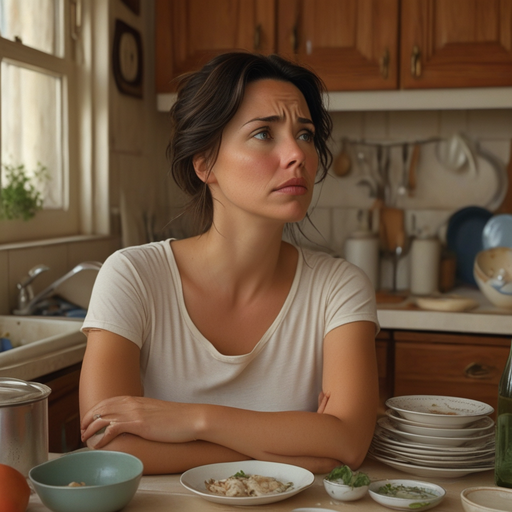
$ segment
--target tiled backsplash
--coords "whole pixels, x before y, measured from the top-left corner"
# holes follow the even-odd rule
[[[353,112],[336,112],[332,114],[334,126],[332,151],[335,157],[340,150],[342,138],[380,143],[394,143],[436,138],[447,138],[458,132],[462,133],[480,149],[494,156],[505,166],[509,161],[512,135],[512,110],[484,110],[458,111]],[[488,206],[495,194],[498,184],[495,171],[488,161],[481,157],[477,158],[478,173],[476,177],[471,177],[469,171],[457,173],[443,168],[436,155],[436,143],[422,145],[417,171],[417,185],[413,197],[399,197],[396,203],[388,205],[406,209],[406,228],[411,236],[413,229],[427,228],[432,234],[437,233],[443,238],[447,221],[453,212],[466,206]],[[305,225],[305,231],[312,242],[305,242],[310,246],[342,256],[344,243],[347,236],[358,228],[358,212],[370,209],[375,200],[370,196],[368,187],[356,184],[369,172],[357,157],[357,153],[349,151],[352,162],[350,174],[340,178],[330,172],[325,181],[316,188],[311,217],[315,227]],[[394,147],[391,151],[390,175],[393,183],[392,189],[396,189],[402,172],[401,147]],[[408,288],[408,263],[406,257],[401,263],[399,274],[399,288]],[[389,272],[386,265],[383,272],[383,286],[389,285],[388,276]]]
[[[108,237],[78,237],[73,239],[51,241],[46,244],[35,244],[24,246],[0,247],[0,314],[10,314],[13,309],[17,307],[17,291],[16,284],[27,275],[28,270],[40,263],[47,265],[51,269],[43,273],[34,280],[33,287],[35,294],[40,291],[70,270],[79,263],[85,261],[98,261],[103,262],[109,255],[120,247],[120,238]]]

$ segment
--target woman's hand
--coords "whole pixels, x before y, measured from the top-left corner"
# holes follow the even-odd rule
[[[134,396],[121,396],[106,399],[100,402],[84,415],[81,426],[82,432],[82,441],[87,443],[91,448],[102,448],[119,435],[130,433],[151,441],[174,443],[182,443],[196,440],[195,428],[198,417],[198,407],[190,404],[184,404]]]

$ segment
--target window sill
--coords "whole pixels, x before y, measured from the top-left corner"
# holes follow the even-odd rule
[[[63,244],[92,241],[109,240],[115,240],[117,237],[109,235],[76,235],[74,236],[60,237],[54,238],[31,241],[0,244],[0,251],[3,251],[19,249],[23,249]]]

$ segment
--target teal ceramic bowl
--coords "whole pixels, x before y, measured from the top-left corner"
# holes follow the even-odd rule
[[[94,450],[67,454],[59,458],[41,464],[31,469],[28,476],[43,504],[54,512],[114,512],[119,510],[129,503],[135,494],[139,485],[143,470],[143,464],[138,458],[121,452]],[[68,486],[71,482],[80,483],[84,482],[86,486],[72,487]]]

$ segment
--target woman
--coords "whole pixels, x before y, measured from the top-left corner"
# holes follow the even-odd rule
[[[180,472],[195,466],[216,462],[258,459],[299,465],[316,472],[327,472],[341,463],[357,468],[364,459],[372,437],[379,400],[374,339],[378,327],[373,290],[365,274],[343,260],[301,249],[283,241],[284,226],[305,219],[316,179],[324,177],[331,159],[326,143],[332,125],[322,103],[322,84],[312,72],[274,56],[267,57],[240,52],[220,55],[199,71],[183,78],[171,114],[173,125],[169,150],[173,175],[181,188],[192,197],[191,205],[200,218],[200,235],[182,240],[172,240],[123,249],[109,258],[99,273],[83,329],[88,338],[80,385],[82,438],[90,447],[126,451],[143,459],[146,474]]]

